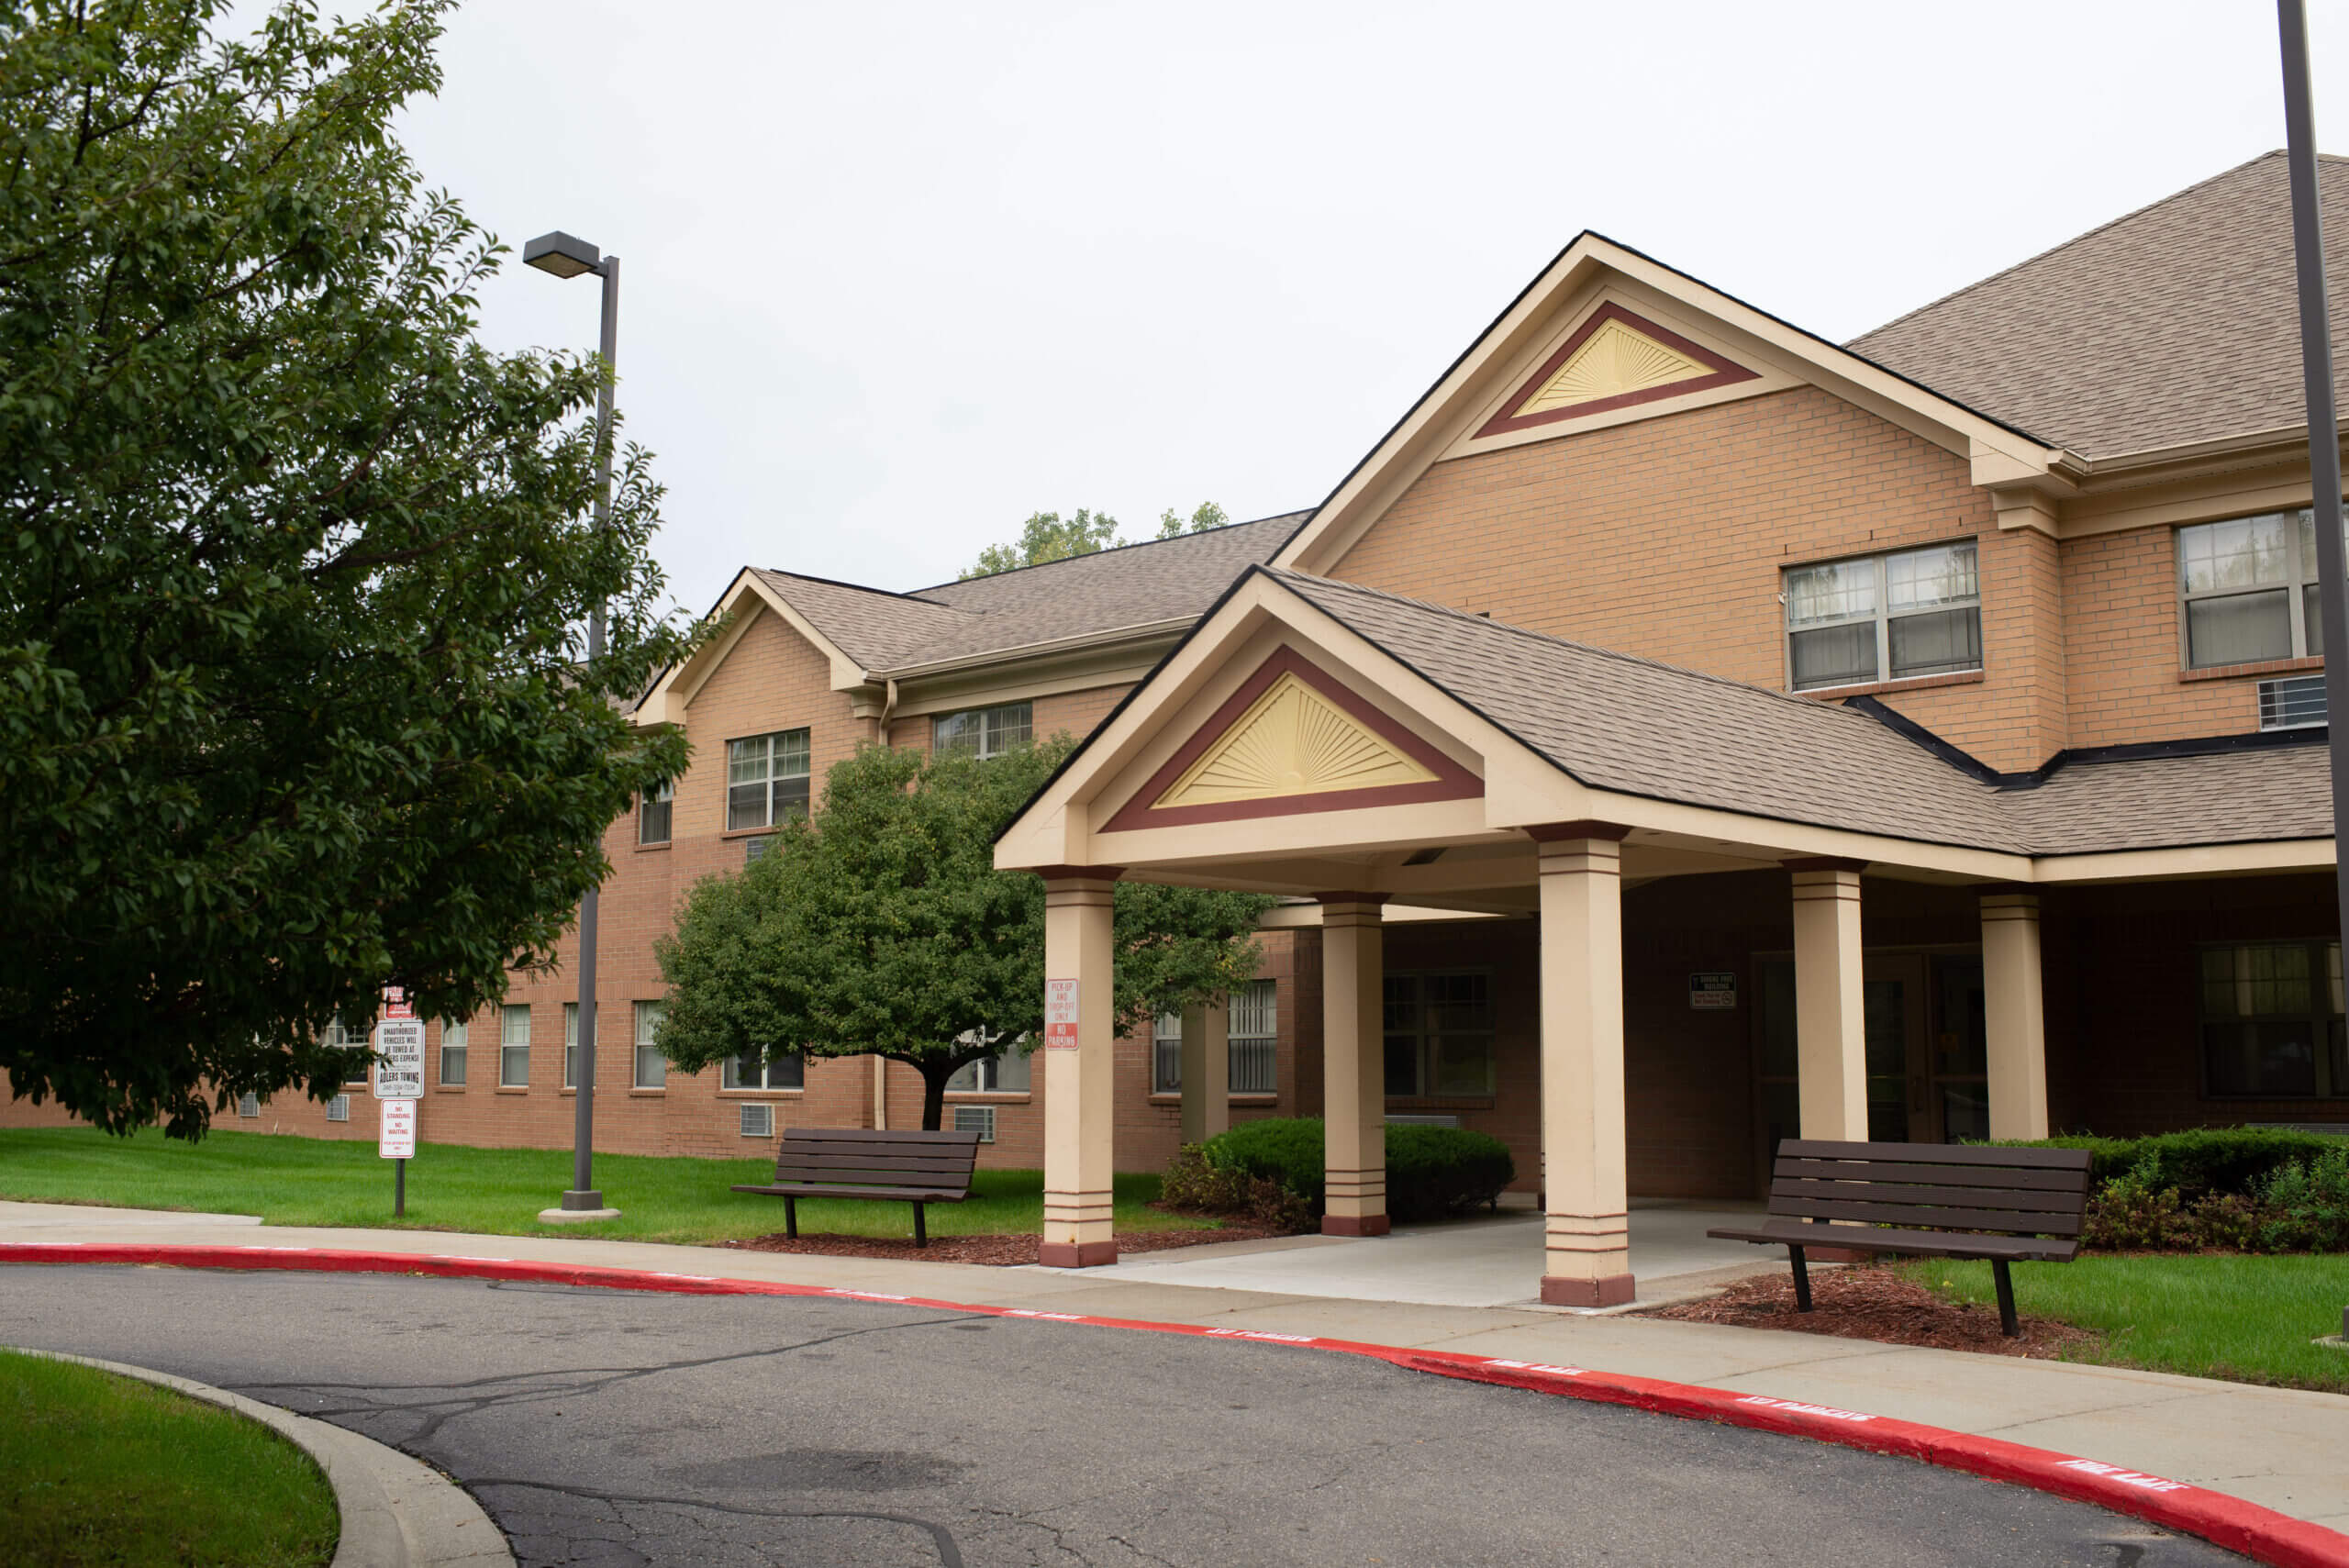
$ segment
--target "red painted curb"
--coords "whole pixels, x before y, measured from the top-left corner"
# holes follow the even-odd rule
[[[0,1243],[0,1263],[118,1263],[222,1269],[368,1273],[495,1279],[693,1295],[746,1295],[870,1300],[938,1310],[1301,1347],[1365,1356],[1410,1370],[1800,1437],[1927,1462],[2064,1496],[2199,1537],[2276,1568],[2349,1568],[2349,1536],[2227,1495],[2100,1462],[1870,1414],[1757,1395],[1565,1366],[1289,1334],[971,1305],[906,1295],[739,1280],[715,1276],[483,1257],[270,1246]]]

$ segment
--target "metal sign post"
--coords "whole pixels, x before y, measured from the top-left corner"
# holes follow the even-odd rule
[[[373,1093],[379,1104],[379,1157],[395,1161],[395,1218],[405,1217],[405,1170],[416,1149],[418,1104],[423,1091],[425,1028],[406,1001],[403,988],[395,986],[384,991],[384,1015],[375,1030]]]

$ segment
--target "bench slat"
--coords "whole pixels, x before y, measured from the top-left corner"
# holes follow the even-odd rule
[[[1775,1163],[1774,1179],[1877,1180],[1956,1186],[2002,1187],[2065,1194],[2084,1193],[2090,1178],[2088,1171],[2054,1171],[2005,1167],[1951,1166],[1899,1162],[1842,1162],[1781,1158]]]
[[[1769,1206],[1770,1215],[1857,1221],[1864,1224],[1999,1232],[2024,1235],[2078,1235],[2084,1221],[2079,1214],[2043,1213],[1887,1203],[1836,1201],[1774,1195]]]
[[[1780,1177],[1770,1188],[1773,1200],[1782,1195],[1842,1201],[1857,1201],[1959,1207],[2075,1213],[2082,1210],[2078,1194],[1985,1186],[1931,1185],[1888,1181],[1820,1180]]]
[[[2085,1150],[2040,1149],[1951,1145],[1786,1140],[1778,1146],[1778,1158],[1859,1161],[1879,1160],[1909,1163],[1972,1166],[2007,1165],[2018,1168],[2087,1172],[2090,1166],[2091,1153]]]
[[[790,1144],[784,1147],[777,1156],[815,1167],[829,1165],[887,1165],[910,1169],[969,1169],[974,1162],[971,1151],[930,1152],[923,1150],[878,1147],[852,1151],[817,1145]]]
[[[1758,1228],[1709,1229],[1710,1238],[1813,1248],[1834,1248],[1961,1259],[2067,1262],[2076,1255],[2078,1243],[2073,1240],[1940,1233],[1905,1229],[1802,1225],[1798,1221],[1787,1221]]]
[[[733,1191],[760,1195],[809,1198],[849,1198],[918,1202],[959,1202],[967,1200],[968,1190],[930,1189],[910,1186],[857,1186],[779,1183],[768,1185],[733,1185]]]
[[[947,1147],[976,1146],[978,1135],[975,1131],[945,1129],[941,1131],[860,1129],[831,1129],[793,1127],[785,1129],[785,1139],[795,1141],[817,1140],[835,1142],[907,1145],[928,1144]]]

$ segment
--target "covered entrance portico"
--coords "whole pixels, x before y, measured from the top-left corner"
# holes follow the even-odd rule
[[[2034,862],[1996,810],[1994,791],[1869,716],[1608,653],[1313,576],[1253,569],[1052,781],[998,842],[997,864],[1038,872],[1049,888],[1045,1262],[1072,1267],[1111,1262],[1112,896],[1119,878],[1245,888],[1314,900],[1320,909],[1323,1100],[1328,1129],[1328,1232],[1373,1238],[1387,1231],[1384,1159],[1387,1037],[1383,1003],[1386,904],[1535,917],[1542,1250],[1540,1297],[1556,1306],[1598,1307],[1629,1301],[1624,892],[1664,880],[1763,871],[1786,877],[1799,1128],[1805,1138],[1865,1139],[1869,1132],[1868,961],[1861,947],[1861,875],[1936,885],[1978,910],[1988,1132],[2004,1138],[2045,1136],[2047,1102]]]

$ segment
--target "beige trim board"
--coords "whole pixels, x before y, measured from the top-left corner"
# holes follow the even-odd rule
[[[2131,882],[2307,872],[2332,872],[2335,865],[2335,841],[2324,839],[2196,846],[2042,857],[2035,861],[2030,881],[2047,885],[2104,882]]]

